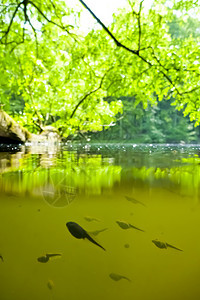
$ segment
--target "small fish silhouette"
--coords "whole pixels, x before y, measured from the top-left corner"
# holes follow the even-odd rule
[[[121,227],[119,228],[126,229],[132,228],[140,231],[145,232],[145,231],[137,227],[136,227],[133,225],[132,224],[121,221],[116,221],[116,223]]]
[[[133,203],[134,204],[140,204],[144,206],[147,206],[145,204],[139,201],[134,198],[127,196],[124,197],[128,200],[128,201]]]
[[[163,249],[167,249],[168,247],[171,248],[181,251],[184,251],[167,243],[159,241],[160,240],[152,240],[152,241],[158,248]]]
[[[0,256],[0,260],[1,259],[3,263],[4,261],[3,256],[1,254]]]
[[[80,225],[74,222],[69,222],[67,223],[66,224],[66,225],[69,231],[72,235],[78,239],[85,239],[85,238],[92,242],[94,244],[98,246],[104,250],[105,252],[105,248],[104,248],[93,239],[92,238]]]
[[[109,273],[109,277],[113,280],[116,281],[122,280],[120,279],[124,279],[130,282],[132,281],[128,278],[122,275],[116,274],[117,273],[112,273],[110,275]]]
[[[96,236],[100,233],[103,232],[109,228],[105,228],[103,229],[102,229],[90,232],[92,235]]]
[[[58,256],[61,256],[61,254],[45,254],[47,255],[43,256],[37,258],[38,262],[45,263],[47,263],[48,262],[50,258]]]

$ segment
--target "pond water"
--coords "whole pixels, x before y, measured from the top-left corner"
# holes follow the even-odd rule
[[[69,144],[65,145],[22,146],[1,145],[0,160],[0,300],[50,299],[91,300],[95,299],[116,300],[120,299],[155,300],[165,299],[176,300],[200,299],[200,287],[199,283],[200,271],[200,157],[200,145],[110,145]],[[85,231],[76,228],[84,239],[75,237],[74,229],[70,232],[66,225],[70,221],[80,225]],[[94,241],[102,246],[106,251],[93,242]],[[89,241],[88,236],[94,239]]]

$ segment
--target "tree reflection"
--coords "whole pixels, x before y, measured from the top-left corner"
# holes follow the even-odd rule
[[[136,166],[138,152],[134,156],[132,152],[121,153],[118,151],[106,153],[101,151],[101,153],[78,151],[63,150],[63,151],[53,153],[43,152],[36,154],[25,152],[20,152],[13,154],[5,154],[0,157],[0,164],[1,168],[0,179],[0,191],[16,195],[16,194],[25,195],[30,194],[42,197],[49,205],[57,207],[62,207],[71,203],[75,199],[78,194],[95,195],[101,195],[106,189],[111,191],[117,186],[127,186],[130,188],[139,186],[160,187],[173,192],[178,191],[180,195],[192,196],[198,196],[198,192],[200,184],[200,160],[198,155],[189,156],[186,158],[175,159],[173,156],[170,162],[169,156],[167,167],[162,166],[158,166],[157,162],[152,160],[152,156],[141,154],[140,161],[144,165]],[[159,161],[161,161],[162,153],[158,153]],[[118,157],[122,157],[121,161]]]

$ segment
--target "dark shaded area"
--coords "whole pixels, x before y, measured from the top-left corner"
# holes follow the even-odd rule
[[[20,143],[16,141],[15,141],[5,138],[0,137],[0,152],[10,152],[15,153],[20,151],[21,150],[21,146],[22,144],[20,141]]]
[[[1,148],[5,146],[6,148],[6,146],[10,146],[10,144],[15,145],[20,145],[25,143],[21,141],[16,139],[12,139],[7,137],[0,137],[0,150],[1,152]]]
[[[9,146],[9,144],[18,145],[24,144],[23,143],[23,142],[16,140],[6,137],[0,137],[0,148],[5,146]],[[4,145],[5,144],[7,145]]]

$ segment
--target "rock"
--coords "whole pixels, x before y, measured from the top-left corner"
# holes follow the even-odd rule
[[[0,140],[8,140],[11,142],[19,142],[23,143],[31,139],[31,133],[26,129],[21,126],[8,115],[5,111],[1,110],[0,111]]]
[[[52,126],[46,126],[41,129],[43,129],[40,135],[45,137],[50,140],[60,140],[60,135],[58,129]]]
[[[61,140],[59,132],[55,127],[51,126],[46,126],[41,129],[43,129],[41,133],[42,134],[32,134],[26,129],[21,126],[15,121],[4,111],[0,109],[0,142],[5,143],[24,143],[28,141],[35,144],[36,143],[42,143],[47,142],[52,144],[53,143],[57,143]]]

